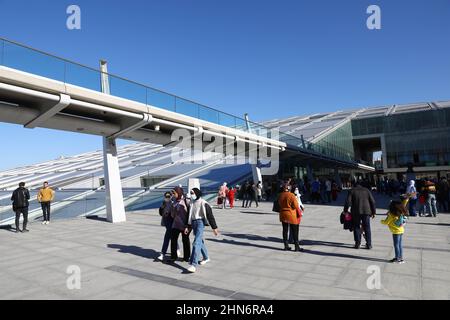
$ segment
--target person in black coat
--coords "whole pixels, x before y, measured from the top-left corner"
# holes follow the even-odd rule
[[[13,193],[11,197],[11,201],[13,201],[13,210],[15,213],[15,219],[16,233],[21,232],[28,232],[27,226],[28,220],[28,212],[30,195],[28,189],[25,188],[25,183],[20,181],[19,186]],[[23,214],[23,228],[21,231],[19,227],[20,215]]]
[[[357,182],[354,188],[349,191],[344,207],[344,212],[347,212],[349,207],[351,208],[351,212],[355,244],[355,248],[358,250],[361,244],[362,227],[365,233],[366,243],[366,249],[372,249],[370,222],[370,217],[374,218],[376,213],[376,208],[375,201],[372,194],[368,189],[363,187],[360,182]]]

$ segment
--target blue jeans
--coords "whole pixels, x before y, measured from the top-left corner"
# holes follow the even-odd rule
[[[416,216],[416,205],[417,199],[410,199],[409,202],[409,215],[412,216]]]
[[[203,260],[209,259],[208,258],[208,252],[203,239],[204,225],[204,223],[202,219],[197,219],[199,220],[193,220],[192,223],[192,229],[194,234],[194,238],[192,252],[189,264],[193,266],[197,266],[199,262],[200,254],[203,256]]]
[[[393,238],[395,254],[395,258],[399,260],[403,259],[402,244],[402,235],[404,234],[393,234]]]
[[[428,211],[430,215],[436,216],[438,212],[437,213],[436,200],[436,195],[434,194],[429,194],[427,199],[426,206],[426,211]]]

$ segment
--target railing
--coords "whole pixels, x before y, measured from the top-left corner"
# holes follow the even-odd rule
[[[101,92],[101,71],[29,47],[0,37],[0,65],[41,76],[66,83]],[[116,96],[196,118],[231,128],[247,131],[247,123],[244,119],[192,101],[109,73],[110,94]],[[324,143],[320,145],[306,142],[295,136],[281,132],[278,137],[272,135],[272,130],[264,125],[249,121],[250,130],[254,134],[264,137],[279,140],[293,146],[325,156],[351,162],[355,162],[348,153],[335,146]]]

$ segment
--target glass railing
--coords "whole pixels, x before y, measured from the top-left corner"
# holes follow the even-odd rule
[[[66,83],[101,92],[101,74],[99,70],[76,63],[23,45],[4,39],[0,37],[0,65],[30,73]],[[171,111],[227,127],[247,131],[247,123],[244,119],[192,101],[162,91],[112,74],[108,74],[110,86],[110,94],[119,97],[139,102],[144,104]],[[354,162],[351,156],[336,146],[327,144],[321,145],[306,143],[298,137],[281,132],[278,137],[272,136],[272,130],[266,126],[253,122],[249,122],[251,133],[264,137],[282,141],[289,145],[308,150],[321,155],[346,161]]]

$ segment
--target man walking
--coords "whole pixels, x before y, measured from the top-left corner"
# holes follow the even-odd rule
[[[375,201],[370,191],[362,186],[360,181],[357,181],[354,188],[349,191],[344,208],[344,212],[347,212],[349,207],[351,208],[351,214],[353,223],[354,231],[355,248],[359,250],[361,243],[361,225],[365,233],[366,243],[366,249],[372,249],[370,222],[370,217],[374,218],[376,213]]]
[[[28,232],[27,226],[28,220],[28,212],[30,195],[28,189],[25,188],[25,183],[20,181],[19,186],[13,193],[11,199],[13,202],[13,209],[15,213],[15,219],[16,233],[23,232]],[[21,231],[19,227],[20,215],[23,214],[23,228]]]
[[[50,211],[51,203],[54,199],[54,195],[55,193],[49,186],[47,181],[45,181],[43,185],[43,188],[40,189],[37,195],[37,199],[41,206],[43,213],[43,220],[42,224],[49,224],[50,220]]]

